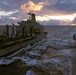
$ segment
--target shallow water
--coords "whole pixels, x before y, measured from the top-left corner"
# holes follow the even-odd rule
[[[66,28],[66,26],[62,27],[55,27],[51,26],[53,27],[47,27],[43,28],[46,29],[44,30],[48,32],[47,36],[42,40],[36,43],[32,46],[27,46],[29,47],[24,48],[19,51],[15,53],[8,57],[12,57],[10,59],[6,59],[4,58],[0,60],[0,64],[6,64],[6,65],[18,60],[22,60],[26,66],[27,65],[29,67],[30,67],[32,68],[28,70],[25,75],[42,75],[44,72],[44,75],[72,75],[73,67],[73,63],[74,51],[76,48],[75,49],[75,45],[76,47],[75,42],[72,37],[73,35],[76,31],[76,27],[71,27],[67,26]],[[44,54],[42,56],[40,56],[43,52]],[[45,49],[47,51],[44,53]],[[15,55],[16,54],[18,55]]]

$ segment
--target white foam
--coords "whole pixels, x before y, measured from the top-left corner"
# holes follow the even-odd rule
[[[62,46],[67,46],[70,44],[67,44],[72,42],[73,44],[74,42],[72,38],[74,31],[69,30],[71,31],[66,31],[69,29],[64,29],[60,31],[55,33],[56,32],[52,32],[48,33],[48,34],[45,39],[42,39],[44,40],[37,42],[39,43],[36,43],[32,46],[29,46],[25,48],[23,48],[25,51],[31,48],[31,52],[30,50],[29,54],[32,55],[39,55],[39,51],[44,51],[47,47],[47,46],[51,44],[54,45],[54,44],[61,47]],[[58,63],[59,64],[60,64],[64,62],[64,61],[64,59],[60,60],[62,59],[58,59],[58,57],[55,58],[45,59],[42,61],[40,61],[36,59],[32,59],[28,57],[22,56],[20,57],[14,57],[11,59],[2,59],[0,60],[0,64],[9,64],[17,60],[21,60],[28,66],[36,66],[40,64],[41,66],[44,62],[46,64],[47,62],[47,64],[49,63],[52,64],[50,63],[54,64],[50,66],[53,66],[59,69]],[[66,62],[69,64],[67,65],[69,68],[69,75],[72,75],[72,65],[71,61],[72,63],[71,57],[73,56],[70,49],[60,49],[62,50],[57,50],[56,54],[60,55],[65,56],[65,58],[69,61],[65,61]],[[26,73],[26,75],[35,75],[33,71],[32,70],[28,70]],[[16,53],[16,54],[21,53],[19,52],[23,50],[21,50]],[[64,63],[63,65],[65,66]],[[63,71],[65,72],[64,69]],[[34,47],[32,48],[30,47]],[[65,33],[66,32],[68,33]]]
[[[10,60],[12,59],[1,59],[0,61],[0,65],[7,65],[17,60],[14,59]]]
[[[26,75],[36,75],[32,70],[28,70],[26,73]]]
[[[72,51],[71,49],[63,49],[57,52],[59,52],[59,53],[64,55],[68,57],[71,56],[72,57],[73,56]]]

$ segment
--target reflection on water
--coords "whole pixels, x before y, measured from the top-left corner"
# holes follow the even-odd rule
[[[25,48],[24,47],[25,53],[21,53],[17,54],[18,55],[10,59],[2,59],[0,60],[0,64],[8,64],[15,61],[20,60],[22,60],[24,62],[25,66],[30,67],[31,67],[27,72],[26,70],[26,75],[72,75],[72,64],[73,52],[75,48],[75,42],[72,38],[73,35],[76,31],[76,27],[47,27],[46,26],[45,31],[48,31],[48,35],[42,40],[37,43],[36,43],[32,46],[27,46],[29,47]],[[47,50],[46,49],[48,50],[39,58],[36,57],[38,57],[45,51],[43,50]],[[30,56],[29,58],[26,54],[30,55]],[[30,58],[31,57],[33,58]]]

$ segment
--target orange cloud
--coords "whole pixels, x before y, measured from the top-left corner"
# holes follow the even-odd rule
[[[39,11],[43,8],[44,2],[40,2],[37,4],[31,1],[27,1],[29,2],[22,5],[21,6],[21,10],[22,8],[23,12],[35,11]]]
[[[76,24],[71,24],[71,26],[76,26]]]

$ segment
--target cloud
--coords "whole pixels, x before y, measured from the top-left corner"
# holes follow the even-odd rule
[[[5,17],[2,16],[0,19],[0,25],[3,24],[7,24],[16,23],[16,20],[14,20],[7,17],[9,16]]]
[[[8,12],[0,11],[0,16],[7,16],[17,12],[18,11],[12,11]]]
[[[0,10],[3,11],[8,11],[6,12],[12,11],[19,10],[21,5],[25,2],[27,2],[27,0],[20,0],[22,1],[18,0],[0,0]]]
[[[76,0],[43,0],[44,3],[43,8],[37,13],[40,13],[41,16],[41,14],[46,15],[46,14],[53,15],[66,15],[70,14],[68,15],[73,14],[76,12]],[[37,1],[43,1],[41,0],[33,0],[33,2],[40,3]]]
[[[36,11],[41,14],[45,14],[43,15],[48,14],[55,15],[62,14],[60,15],[65,14],[71,14],[76,12],[76,0],[20,0],[22,1],[16,0],[0,0],[0,11],[8,11],[6,12],[13,11],[20,10],[20,6],[21,7],[23,11],[28,11],[33,10],[31,11]]]
[[[57,20],[51,20],[51,19],[47,21],[46,20],[44,21],[38,21],[40,24],[45,25],[69,25],[69,22],[65,21]]]
[[[59,1],[61,0],[56,0],[56,2],[55,0],[52,1],[52,4],[53,2],[54,1],[55,1],[55,3],[53,4],[51,5],[51,4],[45,6],[44,10],[48,10],[52,15],[57,14],[58,14],[58,13],[62,15],[63,14],[72,14],[76,12],[76,2],[74,2],[71,0],[63,0]],[[51,1],[49,0],[49,4]],[[54,13],[55,14],[52,13],[53,11]]]
[[[72,24],[76,24],[76,16],[71,23]]]
[[[44,2],[41,2],[37,3],[37,4],[31,1],[27,1],[29,2],[24,4],[22,6],[21,4],[21,8],[24,12],[35,11],[39,11],[43,8]]]
[[[46,15],[51,16],[61,16],[72,15],[76,16],[74,15],[76,12],[76,0],[0,0],[0,11],[3,12],[2,15],[0,14],[1,15],[0,18],[0,22],[3,23],[1,22],[5,23],[9,22],[7,23],[12,22],[10,23],[14,22],[13,23],[18,21],[22,21],[20,20],[27,18],[26,14],[27,12],[32,11],[33,12],[38,16],[39,16],[40,19],[45,19],[40,22],[44,24],[46,23],[47,24],[52,24],[50,25],[54,24],[52,25],[57,24],[58,24],[58,25],[62,23],[58,20],[53,19],[55,20],[51,20],[47,18],[49,17],[46,17]],[[19,11],[14,13],[8,13],[10,12],[14,12],[15,11]],[[66,22],[62,22],[64,24],[68,24]],[[24,11],[25,13],[21,12]],[[43,21],[46,20],[48,21]],[[75,22],[74,20],[73,23]]]

